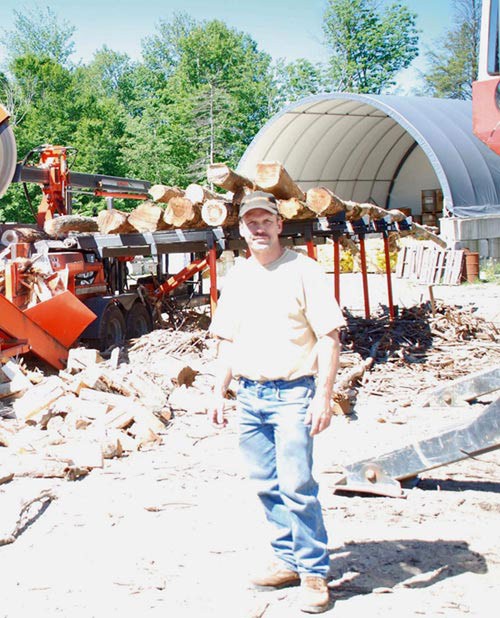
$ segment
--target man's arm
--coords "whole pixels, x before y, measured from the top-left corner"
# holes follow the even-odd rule
[[[211,407],[208,411],[209,418],[214,425],[223,426],[227,423],[224,415],[224,398],[232,378],[231,361],[232,342],[228,340],[218,338],[218,345],[217,356],[218,360],[213,395],[213,399]]]
[[[334,330],[329,333],[319,338],[317,345],[318,355],[318,371],[316,393],[310,404],[305,420],[305,424],[311,424],[310,436],[318,434],[330,425],[331,415],[331,398],[334,384],[339,365],[340,351],[340,343],[338,330]]]

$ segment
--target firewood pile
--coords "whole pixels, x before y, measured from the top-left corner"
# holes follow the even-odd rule
[[[174,337],[170,334],[170,347],[163,347],[160,362],[156,358],[149,371],[138,357],[134,344],[123,357],[124,351],[115,347],[107,361],[94,349],[78,348],[70,350],[67,367],[56,375],[45,376],[39,371],[31,371],[11,360],[2,365],[0,372],[0,408],[3,417],[0,423],[0,466],[1,483],[20,476],[67,478],[73,480],[85,475],[94,468],[103,468],[106,459],[122,457],[133,451],[150,447],[161,442],[174,410],[185,409],[190,396],[190,404],[204,413],[206,402],[203,398],[193,399],[195,388],[191,388],[186,399],[185,391],[192,386],[199,371],[192,369],[178,354],[190,354],[200,336]],[[141,350],[148,342],[138,340],[135,345]],[[132,363],[126,362],[128,353],[136,360]],[[158,330],[153,336],[158,350]]]
[[[305,192],[298,186],[280,162],[262,162],[256,165],[255,178],[250,179],[240,175],[223,163],[211,164],[207,170],[207,181],[225,193],[217,192],[194,182],[184,189],[160,184],[152,186],[149,191],[150,199],[141,203],[129,213],[114,209],[102,210],[95,218],[76,215],[66,215],[47,220],[44,230],[50,238],[62,238],[71,233],[99,233],[106,234],[147,233],[178,228],[187,229],[214,227],[230,227],[237,224],[239,208],[243,197],[250,191],[261,190],[271,193],[277,198],[279,212],[285,220],[303,220],[336,215],[344,211],[347,221],[385,219],[392,222],[402,221],[407,215],[396,209],[387,210],[370,203],[359,203],[342,199],[326,187],[314,187]],[[436,234],[436,229],[411,222],[409,230],[400,233],[434,241],[442,247],[447,245]]]

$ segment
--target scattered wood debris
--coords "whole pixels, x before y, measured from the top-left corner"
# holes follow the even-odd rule
[[[7,483],[17,476],[79,478],[95,468],[103,468],[107,459],[122,457],[135,450],[151,447],[162,442],[172,416],[178,414],[202,414],[209,407],[215,374],[213,365],[215,354],[214,340],[208,336],[203,314],[199,313],[198,326],[193,316],[186,330],[171,328],[152,332],[130,342],[127,348],[105,360],[96,350],[78,348],[71,350],[66,369],[48,377],[9,359],[0,370],[0,401],[3,405],[0,423],[0,482]],[[388,406],[392,400],[404,405],[405,392],[410,403],[416,393],[434,386],[437,381],[449,380],[466,375],[500,362],[499,331],[494,325],[474,316],[469,310],[435,301],[433,309],[428,302],[402,311],[393,323],[384,311],[368,320],[346,312],[348,327],[344,332],[340,368],[332,405],[337,414],[350,414],[358,394],[383,397]]]

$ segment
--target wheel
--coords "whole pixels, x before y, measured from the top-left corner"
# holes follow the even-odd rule
[[[101,318],[99,329],[99,349],[102,351],[114,346],[118,346],[122,345],[125,339],[126,329],[125,319],[119,307],[115,304],[111,302],[106,308]]]
[[[153,328],[152,318],[147,308],[140,302],[135,302],[127,314],[126,319],[126,334],[127,338],[136,338],[150,332]]]

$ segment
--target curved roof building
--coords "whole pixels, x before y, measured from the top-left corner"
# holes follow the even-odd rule
[[[500,159],[472,134],[472,102],[444,99],[339,93],[329,93],[302,99],[275,116],[261,129],[247,149],[238,166],[238,172],[253,178],[256,164],[261,161],[280,161],[303,190],[320,185],[328,187],[342,198],[362,202],[372,202],[384,208],[411,208],[414,215],[421,212],[422,190],[442,189],[445,212],[460,217],[500,214]]]

